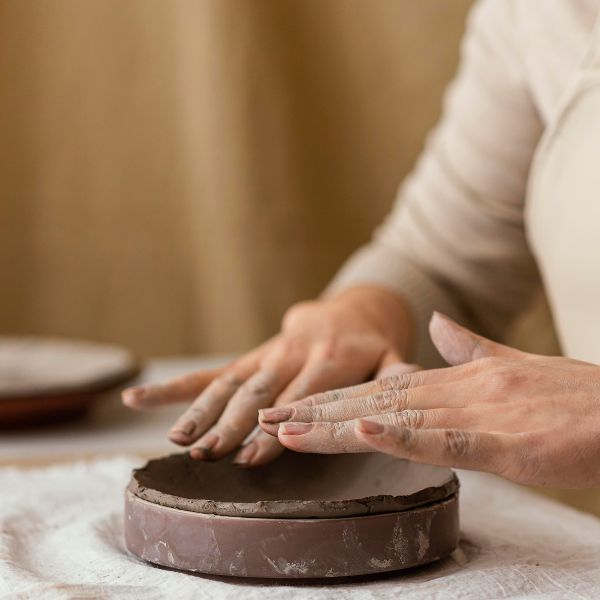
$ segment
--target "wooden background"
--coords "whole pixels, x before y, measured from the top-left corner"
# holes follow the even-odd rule
[[[391,205],[397,185],[412,166],[427,132],[438,117],[442,92],[456,66],[459,41],[470,0],[380,0],[371,3],[360,0],[244,0],[85,0],[0,0],[0,331],[78,336],[127,344],[142,356],[244,350],[274,332],[285,309],[291,302],[318,294],[349,252],[365,241]]]
[[[470,0],[320,0],[127,0],[0,0],[0,332],[58,334],[118,342],[132,347],[140,356],[241,351],[276,331],[283,311],[292,301],[317,295],[350,251],[366,240],[388,209],[400,180],[410,169],[428,131],[439,116],[441,95],[457,64],[458,46]],[[584,509],[600,511],[598,493],[550,492]],[[538,320],[533,329],[546,335],[550,330]]]

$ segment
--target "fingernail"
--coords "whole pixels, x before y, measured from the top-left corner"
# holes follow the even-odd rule
[[[132,399],[136,400],[142,397],[147,389],[143,386],[137,386],[128,388],[123,391],[123,395],[125,399]]]
[[[255,455],[258,449],[257,445],[253,442],[251,442],[243,447],[233,460],[232,464],[237,467],[243,467],[247,466]]]
[[[214,447],[217,443],[219,441],[219,437],[215,434],[209,434],[200,440],[195,448],[191,449],[190,454],[192,458],[197,459],[205,460],[209,460],[213,458],[212,453]]]
[[[196,426],[195,422],[190,420],[185,422],[181,424],[175,424],[170,431],[171,434],[176,434],[180,433],[190,437],[194,431]]]
[[[263,409],[259,411],[260,415],[260,419],[269,422],[276,423],[287,420],[291,418],[293,411],[291,408],[271,408],[269,409]]]
[[[434,310],[432,316],[432,321],[434,318],[438,319],[453,323],[456,323],[456,321],[447,315],[436,310]]]
[[[359,419],[356,426],[357,430],[363,433],[374,435],[383,433],[385,428],[383,424],[374,421],[363,419]]]
[[[311,431],[314,425],[310,423],[282,423],[279,428],[279,433],[286,435],[300,435],[305,434]]]
[[[259,424],[262,430],[266,433],[272,436],[277,437],[279,428],[281,424],[279,423],[272,423],[261,421]]]

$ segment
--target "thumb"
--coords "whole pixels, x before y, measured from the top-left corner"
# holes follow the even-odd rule
[[[384,356],[375,375],[375,379],[380,379],[386,377],[419,371],[423,367],[410,363],[404,362],[403,358],[398,351],[391,349]]]
[[[495,342],[472,332],[441,313],[435,311],[429,325],[430,336],[435,346],[445,360],[451,365],[457,365],[487,357],[525,358],[527,354],[511,347]]]

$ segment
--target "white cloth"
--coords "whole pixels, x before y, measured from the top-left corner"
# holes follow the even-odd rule
[[[462,552],[440,563],[383,579],[334,585],[264,584],[239,580],[221,580],[156,568],[128,555],[124,548],[122,530],[123,491],[132,469],[140,461],[130,458],[114,458],[90,462],[72,463],[34,470],[5,467],[0,470],[0,599],[66,600],[88,598],[107,600],[202,599],[266,600],[284,597],[288,600],[334,598],[338,600],[403,598],[408,600],[438,598],[480,599],[485,598],[600,598],[600,520],[536,495],[492,476],[466,472],[462,473],[461,508]]]
[[[600,364],[600,336],[595,328],[600,322],[598,311],[600,296],[597,274],[598,270],[600,207],[600,173],[597,160],[600,155],[600,12],[583,62],[581,72],[573,81],[554,122],[545,132],[536,154],[529,184],[528,219],[538,227],[531,227],[530,240],[536,251],[539,266],[543,275],[556,326],[560,334],[564,355]]]

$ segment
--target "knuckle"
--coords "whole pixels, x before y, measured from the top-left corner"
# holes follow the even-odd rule
[[[319,370],[322,373],[332,369],[335,364],[335,360],[338,355],[340,347],[338,338],[334,335],[328,334],[324,334],[323,338],[319,340],[315,347],[316,354],[319,358],[320,361]]]
[[[263,399],[272,393],[274,377],[270,374],[266,372],[259,372],[248,380],[242,385],[241,389],[245,395],[248,395],[254,398]]]
[[[300,406],[305,406],[311,408],[317,406],[320,401],[320,398],[322,398],[322,394],[317,394],[313,395],[309,395],[293,404]]]
[[[387,390],[373,397],[377,403],[379,408],[383,409],[390,408],[396,406],[397,394],[396,390]]]
[[[344,399],[344,393],[340,390],[332,390],[324,393],[321,397],[326,402],[334,402],[339,401]]]
[[[396,394],[396,401],[397,407],[401,410],[406,410],[409,405],[409,392],[405,389],[397,390]]]
[[[414,410],[408,409],[400,412],[396,413],[396,417],[398,425],[410,428],[419,429],[424,426],[425,422],[424,412],[421,410]]]
[[[215,381],[223,387],[236,389],[240,387],[243,383],[239,376],[235,372],[231,371],[227,371],[217,377]]]
[[[320,421],[325,420],[326,415],[326,411],[324,409],[323,405],[315,405],[311,410],[307,411],[307,414],[308,420],[315,420]],[[298,413],[294,416],[298,417]]]
[[[281,338],[276,346],[273,350],[271,356],[288,357],[295,355],[303,348],[303,341],[296,336],[292,335],[288,335]]]
[[[282,328],[285,330],[295,328],[298,323],[304,319],[307,315],[313,311],[315,305],[315,301],[307,301],[303,302],[300,302],[293,305],[285,311],[282,321]]]
[[[307,396],[299,401],[299,404],[313,408],[321,405],[335,402],[346,399],[346,392],[342,389],[336,389]]]
[[[390,409],[399,412],[405,408],[406,396],[405,390],[387,390],[372,396],[373,408],[378,411],[384,411]]]
[[[449,455],[456,458],[461,458],[467,456],[471,451],[473,447],[473,435],[470,435],[466,432],[458,430],[446,430],[443,434],[442,443],[444,451]]]
[[[192,404],[184,414],[185,417],[188,417],[193,420],[200,420],[204,417],[206,413],[203,407],[197,404]]]
[[[360,405],[364,406],[369,414],[375,414],[386,408],[383,403],[379,397],[373,395],[369,395],[359,399],[359,400],[352,403],[352,408],[360,409]]]
[[[331,426],[331,434],[334,439],[338,440],[343,438],[345,429],[344,424],[343,422],[334,422]]]
[[[222,419],[213,427],[212,432],[227,439],[232,438],[236,438],[243,428],[241,424],[234,420],[227,418]]]
[[[345,422],[336,422],[331,424],[330,433],[332,440],[335,442],[336,446],[343,450],[347,450],[347,428]]]
[[[379,386],[382,391],[395,390],[401,390],[405,389],[409,387],[411,378],[409,373],[403,373],[401,374],[396,374],[385,377],[379,380],[378,381]]]
[[[495,365],[487,376],[489,379],[489,384],[496,389],[500,389],[513,388],[521,383],[524,375],[522,365],[518,363],[508,362],[501,362],[495,364]]]
[[[408,393],[406,389],[391,390],[390,403],[391,407],[396,409],[398,412],[406,410],[408,406]]]

